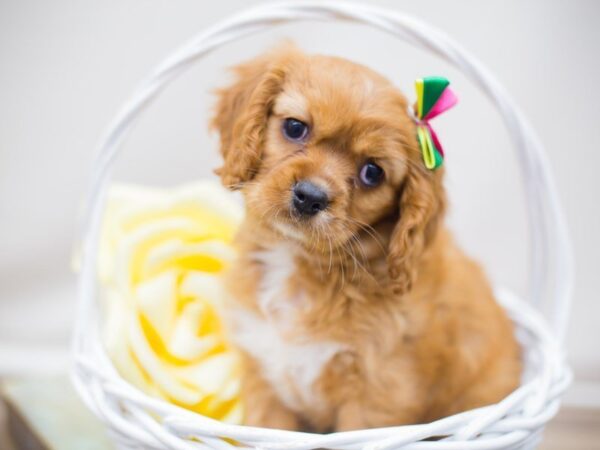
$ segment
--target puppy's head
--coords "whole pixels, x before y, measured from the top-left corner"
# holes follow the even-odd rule
[[[415,126],[408,112],[406,99],[389,81],[367,68],[340,58],[307,55],[290,45],[236,67],[237,80],[231,87],[221,90],[213,125],[219,131],[224,165],[217,171],[228,188],[242,190],[246,198],[248,218],[262,225],[267,233],[277,233],[311,250],[329,252],[350,244],[361,231],[386,218],[398,218],[390,239],[388,254],[390,273],[400,291],[409,289],[417,260],[435,233],[444,208],[444,193],[441,182],[442,170],[431,172],[424,167],[416,138]]]

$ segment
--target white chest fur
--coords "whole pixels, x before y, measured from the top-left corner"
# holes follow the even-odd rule
[[[259,362],[263,371],[263,375],[271,384],[283,402],[292,409],[301,410],[305,404],[317,409],[321,400],[315,391],[314,385],[324,367],[336,353],[343,349],[341,344],[329,341],[315,341],[296,328],[295,320],[300,311],[309,301],[302,292],[290,295],[287,287],[290,277],[296,272],[292,250],[286,245],[281,245],[268,251],[257,253],[256,258],[264,267],[263,275],[257,294],[258,305],[262,313],[261,315],[245,310],[232,311],[232,333],[237,345],[241,347]]]

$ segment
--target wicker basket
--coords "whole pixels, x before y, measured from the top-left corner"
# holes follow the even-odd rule
[[[120,448],[142,449],[232,449],[238,447],[296,450],[318,448],[353,449],[525,449],[534,448],[540,440],[544,425],[557,413],[561,395],[570,383],[571,373],[565,362],[562,348],[569,308],[572,282],[572,259],[568,235],[553,181],[541,144],[525,118],[498,82],[474,57],[442,33],[415,19],[399,12],[358,4],[302,1],[268,4],[249,10],[216,25],[199,35],[168,58],[143,82],[115,119],[101,144],[91,184],[83,235],[82,269],[79,288],[79,308],[73,344],[74,363],[72,377],[78,391],[85,402],[106,425]],[[497,289],[497,296],[514,321],[523,348],[526,368],[521,386],[499,403],[445,418],[433,423],[335,433],[325,435],[228,425],[145,395],[119,377],[103,349],[99,335],[99,316],[96,259],[101,219],[112,166],[120,151],[123,138],[142,112],[170,82],[202,57],[220,46],[275,25],[300,20],[339,20],[367,24],[433,53],[457,67],[485,93],[500,112],[512,139],[521,168],[528,205],[532,255],[531,299],[525,303],[506,290]],[[538,311],[543,303],[551,310],[551,320],[546,321]]]

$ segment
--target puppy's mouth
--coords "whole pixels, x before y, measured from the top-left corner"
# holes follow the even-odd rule
[[[337,221],[331,212],[327,210],[321,211],[317,214],[312,215],[300,214],[291,201],[287,207],[270,217],[266,222],[269,227],[283,238],[301,245],[308,248],[314,248],[319,247],[322,242],[336,242],[338,237],[335,232],[335,223]]]
[[[284,237],[301,243],[307,243],[307,237],[305,233],[297,226],[277,220],[272,222],[272,227]]]
[[[312,241],[319,236],[326,238],[328,221],[330,223],[331,215],[328,210],[331,202],[326,190],[313,182],[305,180],[294,183],[290,189],[286,201],[286,213],[282,216],[278,213],[271,219],[270,226],[285,238],[305,244],[310,241]]]
[[[280,186],[259,186],[262,188],[251,191],[250,200],[252,207],[250,208],[260,223],[278,237],[297,245],[311,252],[316,251],[327,251],[344,243],[352,231],[349,229],[342,205],[339,199],[333,196],[329,187],[318,179],[313,180],[302,180],[294,182],[282,190]]]

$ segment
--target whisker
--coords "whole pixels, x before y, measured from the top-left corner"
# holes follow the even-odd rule
[[[368,272],[366,268],[365,268],[363,264],[364,264],[367,264],[367,260],[366,255],[362,246],[362,244],[358,236],[354,234],[351,234],[350,239],[351,242],[355,242],[358,249],[362,258],[362,264],[359,263],[360,267],[366,272]],[[355,255],[357,254],[354,251],[354,247],[350,247],[352,248]]]
[[[370,225],[353,218],[346,219],[350,221],[359,226],[360,231],[363,231],[369,235],[375,242],[381,250],[383,254],[386,254],[387,252],[383,244],[380,239],[376,230]]]
[[[328,274],[332,273],[331,272],[332,266],[333,260],[332,262],[333,256],[333,247],[331,239],[331,238],[327,233],[327,237],[329,248],[329,261]]]
[[[356,267],[357,266],[364,272],[368,274],[369,272],[365,266],[360,262],[356,256],[355,248],[350,244],[355,241],[358,247],[361,252],[362,258],[362,262],[366,265],[367,261],[366,257],[360,243],[360,239],[355,234],[351,234],[349,239],[349,243],[348,247],[352,252],[352,256],[355,262],[355,270],[357,270]]]
[[[341,291],[345,285],[345,268],[344,270],[345,262],[343,256],[340,252],[339,247],[336,246],[335,248],[339,258],[340,258],[340,265],[342,280],[342,285],[341,285],[339,290]]]

